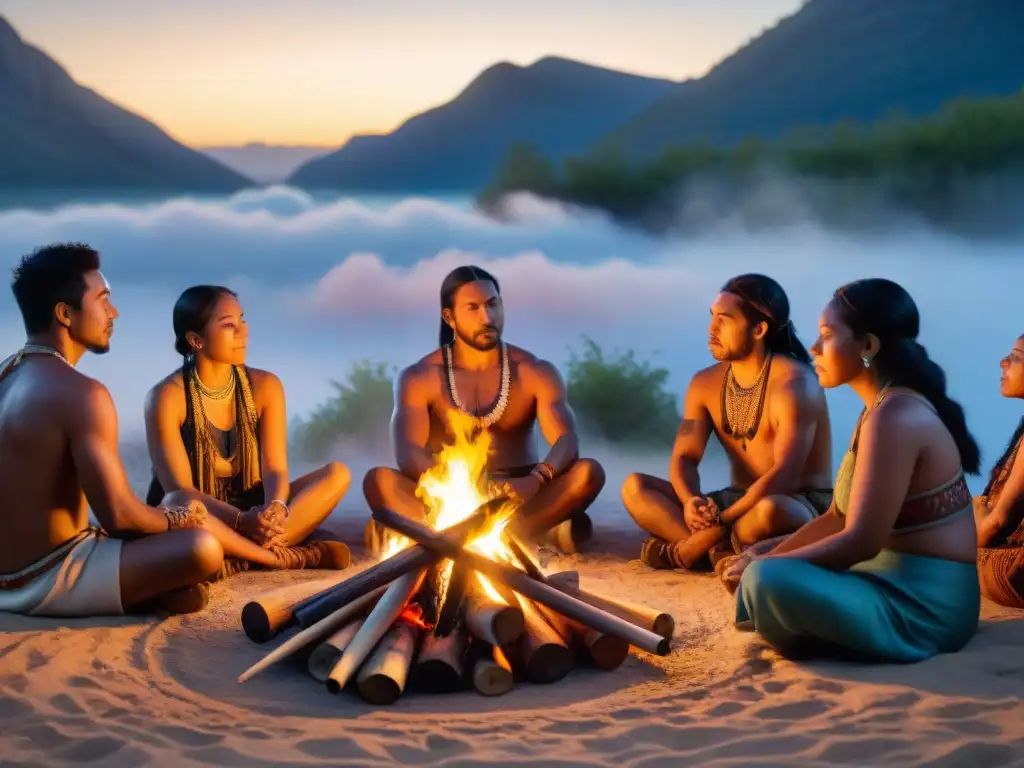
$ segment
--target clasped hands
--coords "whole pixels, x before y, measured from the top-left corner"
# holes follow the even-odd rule
[[[685,501],[683,510],[684,522],[691,533],[695,533],[715,526],[720,524],[721,513],[716,502],[712,498],[695,496]]]
[[[288,518],[288,509],[280,502],[275,500],[267,504],[253,507],[246,511],[241,513],[237,527],[238,533],[265,548],[269,548],[280,545],[285,534],[284,524]]]

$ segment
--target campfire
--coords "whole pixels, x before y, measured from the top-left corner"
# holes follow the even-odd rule
[[[520,682],[551,683],[564,678],[578,661],[603,670],[614,670],[627,658],[630,646],[659,655],[667,654],[675,622],[669,614],[583,591],[575,571],[546,575],[506,526],[517,507],[484,479],[491,434],[476,428],[473,418],[455,412],[451,424],[454,442],[440,450],[435,466],[421,477],[415,492],[430,511],[424,525],[387,510],[373,515],[376,522],[390,530],[379,562],[339,583],[314,582],[280,589],[258,597],[243,608],[241,619],[247,637],[262,644],[293,624],[301,630],[240,676],[240,683],[282,659],[297,656],[312,677],[336,695],[351,686],[370,704],[391,704],[409,688],[430,692],[449,692],[471,688],[484,695],[501,695]]]

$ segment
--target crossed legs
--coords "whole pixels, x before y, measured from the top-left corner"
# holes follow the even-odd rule
[[[685,524],[682,505],[669,481],[642,473],[634,473],[627,477],[621,489],[622,501],[627,511],[637,524],[657,540],[670,546],[688,541],[693,534]],[[814,517],[805,504],[789,496],[773,495],[764,498],[732,525],[731,532],[742,547],[747,547],[765,539],[792,533]],[[662,557],[661,567],[684,567],[666,552],[667,561]],[[650,548],[645,543],[644,552]]]

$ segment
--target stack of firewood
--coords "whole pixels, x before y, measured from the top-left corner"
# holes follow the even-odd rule
[[[506,694],[516,682],[550,683],[564,678],[578,660],[602,670],[614,670],[626,659],[630,646],[658,655],[667,655],[675,623],[669,614],[583,591],[576,572],[545,575],[518,540],[506,532],[502,538],[517,563],[513,565],[486,556],[464,546],[487,531],[507,499],[495,499],[483,505],[466,520],[441,532],[386,510],[374,515],[376,521],[417,543],[339,583],[312,582],[273,591],[248,603],[242,610],[242,627],[252,641],[263,643],[291,625],[301,630],[239,677],[240,683],[285,657],[295,657],[304,663],[310,675],[335,694],[350,686],[368,703],[391,704],[409,687],[428,692],[450,692],[472,688],[484,695]]]

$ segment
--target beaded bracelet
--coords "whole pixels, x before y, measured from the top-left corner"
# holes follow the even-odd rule
[[[274,499],[266,505],[268,507],[277,504],[281,505],[284,508],[286,520],[290,515],[290,509],[286,502],[280,499]]]

